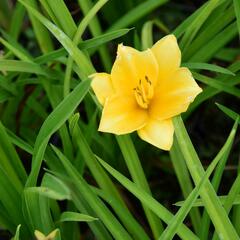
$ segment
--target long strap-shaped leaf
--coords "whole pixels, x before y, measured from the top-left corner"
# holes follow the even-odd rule
[[[237,23],[239,34],[240,36],[240,4],[239,0],[233,0],[234,5],[235,13],[237,19]]]
[[[83,74],[83,77],[87,78],[87,76],[95,71],[90,61],[88,61],[87,57],[78,49],[76,45],[74,45],[70,38],[62,31],[55,25],[28,4],[24,1],[23,0],[19,0],[34,16],[35,17],[49,30],[58,40],[68,52],[77,64],[78,66],[81,70]]]
[[[183,156],[176,142],[172,147],[170,153],[171,161],[173,165],[176,175],[177,178],[183,194],[184,199],[186,199],[192,191],[193,190],[193,186],[190,175]],[[194,229],[196,233],[198,233],[201,225],[201,219],[200,212],[198,208],[192,208],[189,214]]]
[[[64,100],[60,103],[48,117],[43,124],[37,137],[34,147],[32,162],[32,167],[31,172],[27,181],[26,186],[32,186],[36,185],[38,175],[41,165],[45,150],[47,146],[49,140],[52,134],[60,128],[63,124],[72,114],[76,108],[82,100],[88,91],[90,87],[90,80],[86,80],[80,83]]]
[[[240,191],[240,174],[238,173],[237,177],[234,182],[228,194],[223,206],[224,206],[225,209],[228,214],[229,214],[230,211],[237,196]],[[213,240],[215,240],[219,239],[215,231],[214,235]]]
[[[116,240],[132,240],[132,239],[128,233],[114,216],[111,212],[100,200],[97,196],[91,189],[86,182],[82,177],[76,170],[72,165],[68,159],[55,147],[53,145],[53,149],[57,155],[59,159],[63,165],[67,173],[71,178],[73,180],[74,184],[79,190],[82,194],[83,198],[87,201],[94,210],[99,217],[104,223]]]
[[[98,159],[99,161],[106,170],[115,178],[127,189],[134,195],[146,206],[150,209],[160,218],[166,223],[170,223],[170,222],[174,216],[171,212],[170,212],[150,195],[136,184],[136,183],[132,182],[108,164],[99,158]],[[177,233],[182,239],[189,240],[195,240],[200,239],[190,231],[186,226],[182,224],[179,228],[177,232]]]
[[[234,125],[226,142],[223,148],[221,149],[219,153],[211,163],[198,185],[193,190],[185,201],[183,205],[175,215],[172,220],[163,233],[159,239],[160,240],[172,240],[179,227],[180,226],[191,209],[201,190],[215,168],[219,161],[223,159],[224,161],[223,155],[224,155],[229,152],[229,148],[230,150],[235,136],[238,124],[237,120],[236,120]]]
[[[240,239],[236,232],[227,215],[222,205],[215,192],[213,187],[209,181],[207,181],[203,188],[201,192],[201,196],[205,204],[206,209],[214,225],[219,236],[220,236],[224,239],[228,239],[235,240]],[[175,130],[176,137],[182,152],[185,158],[186,163],[193,179],[195,184],[199,184],[204,174],[204,170],[202,165],[188,135],[180,115],[173,119]]]
[[[132,141],[130,135],[125,135],[121,136],[116,136],[119,145],[121,150],[127,166],[133,180],[136,184],[149,194],[151,195],[151,191],[146,178],[139,158]],[[147,207],[143,204],[143,208],[147,218],[150,226],[153,232],[155,239],[157,239],[163,231],[163,227],[161,223],[155,214]]]

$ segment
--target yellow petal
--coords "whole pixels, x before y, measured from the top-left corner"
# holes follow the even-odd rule
[[[56,229],[54,230],[50,233],[49,234],[47,237],[47,239],[52,240],[54,240],[58,231],[60,230]]]
[[[161,149],[166,150],[170,150],[171,146],[172,146],[174,129],[173,124],[171,119],[159,121],[160,120],[150,119],[148,122],[142,129],[138,130],[138,134],[140,138],[149,143]]]
[[[104,73],[96,73],[89,76],[89,77],[93,79],[92,82],[91,87],[92,85],[93,90],[97,97],[99,101],[103,106],[105,104],[106,98],[112,95],[114,91],[113,90],[112,81],[111,83],[111,78],[110,74]]]
[[[146,110],[139,107],[134,98],[134,96],[114,96],[109,98],[108,98],[104,106],[104,107],[99,128],[100,131],[105,132],[113,133],[118,135],[132,132],[141,128],[145,125],[148,117]]]
[[[156,83],[158,74],[158,68],[156,60],[151,50],[149,49],[145,51],[141,52],[134,49],[130,47],[124,46],[121,43],[118,47],[117,57],[113,66],[111,73],[112,82],[115,89],[117,93],[126,94],[133,94],[133,88],[137,87],[141,78],[143,81],[147,75],[147,77],[154,85]]]
[[[159,81],[162,81],[168,78],[168,76],[178,68],[179,68],[181,61],[181,52],[178,46],[178,44],[175,36],[173,35],[167,35],[154,44],[152,48],[151,49],[157,61],[159,70]]]
[[[36,231],[35,229],[34,234],[37,239],[38,240],[45,240],[46,236],[44,234],[37,230]]]
[[[151,116],[159,120],[167,119],[177,115],[183,112],[185,112],[190,104],[194,99],[202,90],[197,84],[193,78],[191,72],[186,68],[179,68],[165,83],[155,90],[154,98],[152,99],[149,111]]]

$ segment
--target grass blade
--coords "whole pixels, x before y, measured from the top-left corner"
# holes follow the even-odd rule
[[[14,240],[20,240],[20,231],[21,225],[18,225],[16,231],[16,233],[13,239]]]
[[[127,29],[121,29],[112,31],[108,33],[86,40],[83,41],[78,44],[78,47],[82,50],[96,50],[94,49],[110,41],[120,37],[123,36],[128,33],[131,29],[125,28]],[[67,51],[63,48],[59,48],[59,49],[37,57],[35,61],[40,64],[46,63],[46,62],[55,60],[56,59],[67,55]]]
[[[240,36],[240,2],[237,0],[233,0],[235,13],[237,21],[237,25],[239,34]]]
[[[88,60],[84,54],[78,49],[76,45],[74,45],[70,38],[56,26],[47,19],[37,11],[25,2],[21,0],[19,0],[37,19],[52,33],[63,46],[68,52],[71,56],[76,62],[78,66],[81,70],[85,78],[89,75],[94,72],[94,69],[92,65]]]
[[[43,75],[46,75],[46,72],[38,65],[37,64],[23,61],[15,60],[0,60],[0,71],[5,71],[22,72],[31,73]]]
[[[212,173],[219,161],[224,160],[223,156],[229,153],[230,150],[235,136],[238,124],[237,125],[237,120],[236,120],[234,125],[224,146],[219,153],[211,163],[206,171],[203,176],[201,180],[187,198],[182,206],[175,215],[173,219],[164,231],[159,240],[169,240],[173,239],[174,236],[177,231],[178,227],[180,226],[191,209],[201,190],[204,185]]]
[[[54,19],[58,20],[57,21],[57,23],[55,22],[56,25],[58,22],[60,26],[59,27],[72,39],[77,29],[76,25],[68,9],[63,0],[52,0],[50,1],[45,1],[45,2],[51,10],[51,11],[54,15]],[[44,6],[46,6],[45,4]]]
[[[224,83],[219,80],[204,76],[204,75],[194,72],[193,73],[194,78],[201,82],[206,84],[217,89],[228,93],[237,97],[239,97],[240,95],[240,90],[238,88],[231,86],[228,85]]]
[[[81,176],[79,175],[71,164],[66,158],[57,148],[53,147],[54,150],[59,159],[63,165],[68,174],[74,182],[79,191],[85,199],[91,206],[96,212],[99,217],[104,223],[109,230],[115,238],[117,240],[121,240],[123,239],[130,240],[132,239],[122,226],[120,224],[118,221],[106,207],[102,203],[98,198],[92,191],[91,189]]]
[[[201,198],[198,199],[194,202],[193,207],[203,207],[204,205],[204,204]],[[235,198],[233,202],[233,205],[240,205],[240,195],[238,194]],[[222,196],[218,196],[220,201],[221,201],[221,202],[223,206],[225,202],[228,195],[224,195]],[[180,201],[178,202],[177,202],[173,205],[178,206],[182,206],[184,202],[185,201]]]
[[[105,162],[99,158],[98,159],[99,161],[106,170],[115,178],[127,189],[134,195],[144,204],[150,209],[160,218],[164,221],[164,222],[169,223],[174,215],[173,215],[163,206],[153,198],[147,192],[143,190],[134,183],[132,182],[117,171]],[[189,240],[194,240],[199,238],[191,232],[185,225],[181,225],[178,230],[178,234],[182,239]]]
[[[230,211],[236,198],[240,191],[240,174],[238,174],[237,177],[234,182],[230,190],[224,203],[224,207],[227,213],[229,214]],[[217,235],[216,234],[215,232],[213,239],[214,240],[218,239]]]
[[[170,151],[170,155],[173,166],[181,188],[183,193],[184,198],[186,199],[193,189],[192,182],[183,156],[180,150],[177,142],[175,140],[175,144],[172,147]],[[190,215],[195,232],[198,233],[201,225],[201,220],[200,213],[198,209],[195,208],[190,211]]]
[[[218,103],[216,103],[217,107],[222,111],[228,116],[234,120],[235,120],[240,117],[240,115],[234,111],[227,107],[225,107],[225,106]],[[238,121],[240,125],[240,120],[238,120]]]
[[[30,10],[29,15],[30,19],[36,36],[38,43],[43,53],[45,53],[53,50],[53,44],[50,37],[48,32],[44,26],[42,26],[38,19],[37,20]],[[25,0],[25,1],[29,6],[37,11],[38,9],[37,1],[35,0]]]
[[[229,70],[225,68],[215,65],[206,63],[191,63],[187,62],[189,63],[183,63],[182,66],[185,67],[189,68],[190,69],[194,69],[207,70],[220,73],[231,75],[235,76],[235,74]]]
[[[76,108],[82,100],[88,91],[90,87],[90,80],[86,80],[78,85],[64,100],[60,103],[48,117],[45,121],[41,128],[36,140],[33,153],[31,173],[30,174],[27,181],[26,186],[30,187],[31,186],[35,186],[43,157],[46,148],[49,140],[52,134],[61,127],[66,120],[70,117]]]
[[[118,21],[111,25],[111,26],[108,30],[108,31],[112,30],[116,30],[121,28],[130,26],[133,23],[150,12],[154,9],[162,5],[168,1],[169,0],[149,0],[143,2],[120,18]]]
[[[60,221],[63,222],[73,221],[80,222],[90,222],[98,220],[97,218],[89,216],[89,215],[77,213],[78,212],[63,212],[61,215]]]
[[[216,195],[216,193],[213,188],[209,180],[204,186],[201,192],[201,196],[204,200],[206,204],[205,205],[207,211],[214,225],[219,236],[228,239],[237,239],[239,238],[220,202]],[[204,173],[204,170],[202,165],[193,146],[180,116],[173,118],[175,130],[176,137],[182,152],[185,158],[186,163],[193,179],[196,185],[200,182],[202,177]]]
[[[128,230],[136,239],[140,238],[144,240],[149,239],[146,233],[134,218],[129,211],[122,199],[118,191],[109,177],[98,162],[95,155],[90,148],[84,135],[77,123],[77,119],[74,120],[74,118],[77,118],[77,113],[72,119],[74,121],[70,121],[70,127],[74,141],[77,145],[83,157],[86,164],[87,165],[99,186],[105,191],[107,195],[112,196],[118,203],[115,205],[110,204],[113,209],[116,213],[119,212],[119,206],[121,209],[121,215],[118,216]]]
[[[151,191],[150,189],[147,181],[139,158],[136,151],[133,143],[131,139],[130,135],[125,135],[121,136],[116,136],[119,145],[121,150],[127,166],[130,173],[134,182],[140,187],[144,190],[151,195]],[[144,210],[150,226],[152,230],[153,234],[156,239],[159,237],[163,230],[163,227],[161,223],[157,217],[149,208],[144,205],[143,206]]]

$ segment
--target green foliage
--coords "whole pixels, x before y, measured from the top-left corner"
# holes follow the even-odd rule
[[[237,240],[240,236],[240,216],[239,133],[236,128],[240,122],[239,110],[240,84],[239,38],[240,30],[240,0],[219,0],[199,1],[202,5],[197,5],[197,1],[145,0],[128,1],[104,0],[93,1],[89,0],[68,1],[60,0],[0,0],[0,136],[0,239],[4,239],[23,240],[34,239],[34,231],[38,230],[46,236],[56,229],[56,240],[96,239],[105,240],[117,239],[122,240],[174,240],[177,234],[180,239],[190,240],[225,239]],[[96,72],[110,71],[115,57],[117,44],[122,43],[143,50],[147,49],[167,33],[173,33],[177,37],[182,53],[182,66],[190,69],[203,90],[184,115],[173,118],[175,131],[174,144],[170,152],[163,152],[144,143],[134,135],[114,136],[97,132],[102,108],[90,88],[91,82],[88,76]],[[230,129],[234,120],[234,127]],[[215,128],[211,128],[213,122]]]

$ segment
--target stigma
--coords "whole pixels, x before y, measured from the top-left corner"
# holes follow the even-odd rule
[[[150,79],[146,76],[145,76],[143,80],[141,78],[139,81],[138,86],[133,89],[134,91],[134,95],[137,102],[140,107],[146,109],[148,108],[150,101],[153,97],[154,92],[153,89],[152,83]]]

